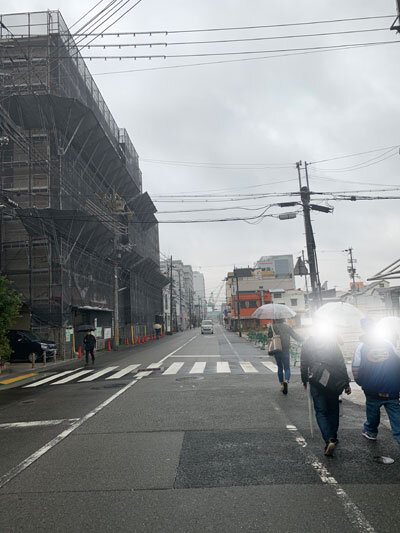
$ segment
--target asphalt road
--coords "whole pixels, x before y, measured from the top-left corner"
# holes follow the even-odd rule
[[[313,439],[310,434],[306,396],[300,382],[298,369],[294,369],[288,396],[281,395],[272,358],[242,339],[218,326],[214,335],[202,335],[195,329],[127,350],[99,355],[94,368],[75,365],[39,377],[33,382],[0,392],[0,531],[34,531],[225,532],[248,531],[277,532],[394,532],[400,522],[400,452],[387,427],[383,426],[376,444],[361,438],[363,418],[362,396],[358,393],[343,401],[339,447],[334,458],[323,457],[323,443],[316,427]],[[373,457],[381,454],[393,457],[396,463],[387,466],[374,463]]]

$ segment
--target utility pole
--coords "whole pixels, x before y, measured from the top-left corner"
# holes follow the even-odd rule
[[[114,263],[114,350],[118,350],[119,342],[119,296],[118,273],[118,263],[116,260]]]
[[[348,249],[343,250],[348,253],[348,263],[349,265],[347,269],[349,274],[352,281],[352,287],[351,292],[353,293],[357,291],[356,283],[355,278],[356,274],[356,270],[354,266],[357,260],[353,258],[353,249],[354,248],[350,247]]]
[[[170,324],[169,328],[170,334],[172,334],[173,314],[173,263],[172,256],[171,254],[170,263]]]
[[[236,289],[237,307],[238,323],[238,327],[239,337],[243,336],[242,335],[241,321],[240,312],[240,300],[239,295],[240,297],[239,290],[239,280],[238,278],[236,269],[235,268],[234,272],[236,280]]]
[[[307,273],[305,276],[305,280],[306,292],[308,296],[308,288]],[[305,266],[305,257],[304,250],[302,250],[302,257],[303,263]]]
[[[300,195],[304,218],[306,242],[311,284],[312,298],[312,302],[314,309],[318,308],[321,304],[321,289],[318,270],[316,254],[316,248],[310,214],[310,195],[307,165],[305,161],[305,169],[307,186],[302,186],[301,167],[301,161],[296,164],[298,172],[300,191]]]
[[[178,269],[179,287],[179,307],[180,313],[179,311],[180,319],[180,325],[183,330],[182,321],[183,323],[182,308],[182,300],[181,281],[181,273],[180,269]]]

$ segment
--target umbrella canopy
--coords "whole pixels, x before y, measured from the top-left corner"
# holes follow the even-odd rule
[[[330,302],[320,307],[314,314],[314,320],[329,322],[333,325],[338,328],[357,330],[361,330],[360,322],[364,315],[360,310],[351,304],[344,302]]]
[[[88,324],[84,325],[78,326],[77,331],[80,332],[94,331],[96,329],[93,325],[89,325]]]
[[[265,304],[260,307],[253,313],[252,318],[261,319],[280,319],[293,318],[296,314],[291,308],[283,304]]]
[[[154,323],[154,329],[158,330],[156,329],[162,329],[162,326],[160,324],[156,323],[155,325]]]

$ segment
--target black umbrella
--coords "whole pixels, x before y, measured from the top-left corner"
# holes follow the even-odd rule
[[[80,332],[94,331],[95,329],[96,328],[92,325],[89,325],[88,324],[84,325],[78,326],[77,331]]]

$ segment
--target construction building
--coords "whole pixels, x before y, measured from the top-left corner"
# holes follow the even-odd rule
[[[138,156],[126,130],[118,127],[83,59],[59,11],[0,15],[0,96],[0,172],[1,200],[0,267],[22,295],[30,316],[31,327],[60,343],[60,352],[68,355],[80,340],[74,334],[80,324],[94,324],[99,346],[111,337],[131,340],[133,336],[149,332],[162,313],[162,287],[169,281],[160,273],[158,223],[155,215],[156,209],[150,197],[143,189]]]

